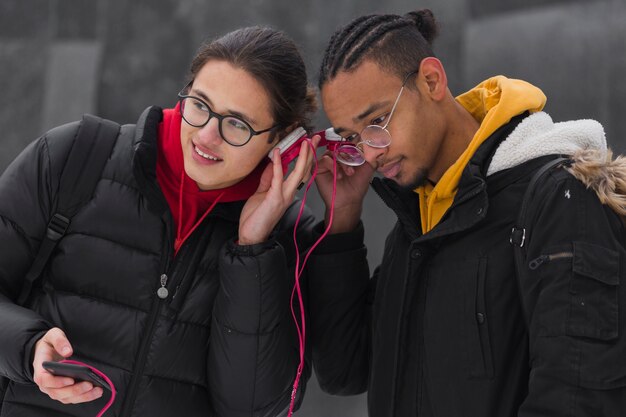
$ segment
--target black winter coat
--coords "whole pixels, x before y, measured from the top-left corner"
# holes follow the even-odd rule
[[[234,243],[243,202],[218,204],[173,258],[173,223],[167,203],[156,182],[157,126],[163,116],[159,108],[147,108],[136,125],[124,125],[92,199],[75,216],[66,236],[61,240],[43,276],[43,284],[35,289],[25,309],[14,304],[24,277],[35,256],[53,206],[58,180],[78,128],[78,122],[54,129],[30,145],[0,177],[0,375],[10,378],[0,415],[4,417],[94,416],[109,398],[106,392],[100,400],[80,405],[65,405],[42,394],[32,380],[32,353],[35,342],[54,325],[64,330],[74,348],[74,358],[95,365],[113,380],[119,395],[108,416],[277,416],[287,408],[299,358],[289,308],[294,253],[291,235],[297,207],[291,206],[270,242],[242,247]],[[300,242],[305,243],[313,220],[306,213],[300,225]],[[156,294],[165,273],[170,297],[162,301]],[[309,373],[304,373],[301,394]]]
[[[619,282],[626,269],[625,232],[616,213],[600,203],[596,195],[563,169],[550,174],[540,185],[530,210],[532,221],[524,248],[526,255],[525,274],[518,285],[512,247],[509,241],[525,190],[533,173],[553,156],[542,157],[485,178],[492,153],[520,119],[516,119],[493,134],[479,149],[464,171],[454,203],[437,227],[425,235],[420,234],[418,194],[401,190],[392,181],[374,179],[374,188],[399,218],[386,241],[382,263],[369,281],[362,230],[328,237],[311,263],[309,282],[314,366],[322,389],[334,394],[354,394],[367,390],[370,417],[453,417],[626,416],[626,286]]]

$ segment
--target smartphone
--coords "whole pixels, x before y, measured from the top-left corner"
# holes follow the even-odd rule
[[[60,362],[44,361],[42,365],[47,371],[57,376],[63,376],[72,378],[77,381],[86,381],[90,382],[95,386],[101,387],[110,391],[110,388],[107,382],[89,368],[85,366]]]

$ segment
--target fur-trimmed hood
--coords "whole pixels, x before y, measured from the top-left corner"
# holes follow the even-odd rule
[[[567,168],[570,173],[587,186],[595,191],[602,203],[609,206],[620,215],[626,216],[626,157],[619,156],[614,159],[611,151],[607,147],[604,130],[601,124],[594,120],[585,119],[558,123],[554,123],[546,112],[538,112],[526,117],[497,149],[487,172],[488,176],[505,169],[511,168],[532,159],[547,155],[561,154],[571,156],[572,162]]]
[[[626,216],[626,157],[620,155],[614,159],[611,151],[602,152],[598,150],[590,149],[578,151],[572,155],[572,164],[567,169],[569,172],[586,185],[586,187],[594,190],[602,203],[611,207],[614,211],[622,216]]]

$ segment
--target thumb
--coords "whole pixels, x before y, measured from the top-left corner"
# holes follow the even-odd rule
[[[260,179],[259,185],[257,189],[257,192],[262,192],[267,191],[270,187],[272,179],[273,173],[273,162],[271,162],[267,164],[267,165],[263,171],[263,172]]]
[[[331,156],[327,154],[325,154],[320,158],[318,159],[317,168],[317,175],[331,173],[332,175],[333,167],[333,160]]]
[[[64,332],[58,328],[52,328],[44,337],[45,341],[49,343],[54,349],[57,352],[64,358],[68,358],[72,355],[73,351],[72,347]]]

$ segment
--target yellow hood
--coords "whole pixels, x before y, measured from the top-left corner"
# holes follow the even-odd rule
[[[546,97],[540,89],[522,80],[510,79],[503,76],[496,76],[481,83],[471,90],[457,97],[456,101],[466,109],[481,125],[469,145],[459,158],[444,174],[434,187],[429,184],[418,187],[415,191],[420,195],[420,209],[422,228],[423,233],[427,233],[436,226],[453,202],[463,170],[475,152],[484,141],[499,128],[507,123],[515,116],[527,111],[534,113],[542,110],[546,102]]]

